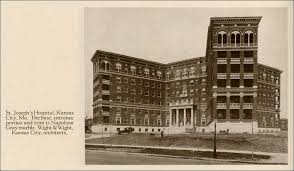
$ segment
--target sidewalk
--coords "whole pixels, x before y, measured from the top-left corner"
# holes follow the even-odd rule
[[[100,144],[86,143],[85,145],[89,147],[90,146],[104,147],[115,148],[123,148],[142,149],[156,149],[175,150],[185,150],[190,151],[209,152],[213,152],[213,149],[204,149],[202,148],[198,150],[197,148],[190,148],[176,147],[172,147],[152,146],[148,146],[128,145],[124,145],[104,144]],[[276,153],[258,152],[254,152],[254,155],[261,155],[270,156],[270,158],[268,159],[262,159],[250,161],[238,160],[233,160],[235,161],[244,162],[248,162],[260,164],[288,164],[288,154],[286,153]],[[228,153],[247,154],[252,154],[252,152],[250,151],[245,151],[229,150],[217,149],[217,153]],[[225,159],[212,159],[215,160],[227,160]],[[212,158],[208,158],[206,159],[210,159]]]

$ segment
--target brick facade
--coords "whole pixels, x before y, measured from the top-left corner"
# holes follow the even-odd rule
[[[133,126],[191,128],[207,126],[215,120],[219,122],[248,123],[253,121],[258,122],[258,127],[279,127],[280,77],[281,71],[274,68],[263,65],[257,63],[258,37],[258,27],[261,17],[227,17],[223,18],[211,18],[208,30],[206,56],[165,64],[158,63],[119,54],[97,50],[92,58],[94,75],[93,82],[93,123],[120,126]]]

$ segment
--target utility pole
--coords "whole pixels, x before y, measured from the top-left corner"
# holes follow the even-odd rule
[[[254,135],[253,132],[253,118],[252,120],[252,138],[251,145],[252,155],[252,159],[254,159],[253,146]]]
[[[216,121],[215,119],[214,130],[214,158],[217,158],[216,149]]]
[[[102,120],[101,118],[102,124],[102,142],[104,145],[104,141],[103,132],[104,132],[103,127],[103,121],[104,123],[103,114],[102,116]]]

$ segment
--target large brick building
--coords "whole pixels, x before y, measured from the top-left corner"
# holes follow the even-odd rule
[[[208,30],[206,56],[165,64],[158,63],[115,53],[97,50],[92,58],[94,78],[93,85],[93,121],[98,125],[103,125],[104,131],[116,131],[127,126],[133,126],[136,132],[157,132],[165,128],[171,133],[184,132],[198,127],[203,131],[211,131],[213,123],[217,122],[217,130],[229,130],[233,132],[250,132],[253,126],[255,132],[263,128],[279,129],[280,89],[280,70],[267,66],[258,63],[258,27],[261,17],[216,17],[211,19]]]

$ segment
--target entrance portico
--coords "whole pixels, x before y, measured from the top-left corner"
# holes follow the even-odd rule
[[[172,127],[180,127],[189,128],[193,128],[194,122],[195,124],[193,113],[193,107],[191,106],[189,107],[176,107],[170,108],[170,115],[171,121],[169,126]]]

